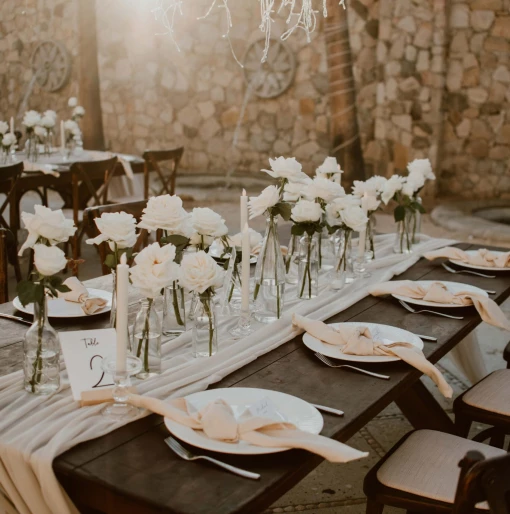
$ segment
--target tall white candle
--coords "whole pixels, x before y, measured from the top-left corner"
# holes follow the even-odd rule
[[[248,222],[248,199],[245,188],[244,190],[243,188],[242,195],[240,198],[240,231],[244,231],[244,227]]]
[[[364,229],[360,231],[359,235],[358,254],[359,257],[363,257],[365,253],[366,239],[366,224]],[[366,216],[368,216],[368,194],[365,192],[361,200],[361,206]]]
[[[65,144],[65,129],[64,122],[62,119],[60,125],[60,129],[61,147],[62,151],[64,151],[66,145]]]
[[[128,331],[128,297],[129,275],[129,269],[125,252],[121,257],[120,262],[117,266],[116,316],[116,332],[117,336],[116,369],[117,372],[125,372],[127,363]]]
[[[242,232],[242,273],[241,277],[242,287],[242,312],[249,312],[250,290],[250,252],[251,254],[250,241],[249,228],[247,223],[245,223]]]
[[[10,121],[10,133],[14,134],[14,117],[11,116]]]

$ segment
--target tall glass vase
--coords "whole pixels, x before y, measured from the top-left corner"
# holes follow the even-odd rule
[[[51,129],[47,129],[46,136],[44,140],[44,153],[46,156],[50,156],[53,148],[54,142],[54,134],[52,129],[50,128]]]
[[[40,395],[47,395],[58,391],[60,384],[60,366],[59,362],[60,354],[60,344],[58,334],[48,322],[47,311],[47,299],[45,295],[41,302],[34,304],[34,321],[32,325],[28,330],[25,336],[23,347],[24,355],[24,386],[25,390],[33,394]]]
[[[366,251],[370,256],[369,260],[375,259],[375,225],[376,221],[373,213],[369,216],[366,231],[366,246],[365,244]]]
[[[269,323],[278,319],[282,316],[284,305],[285,279],[285,266],[278,235],[277,217],[268,216],[266,224],[266,230],[264,239],[255,270],[255,282],[254,297],[256,304],[256,310],[253,316],[259,321],[265,323]]]
[[[286,283],[291,284],[297,284],[298,280],[298,270],[299,248],[299,244],[300,236],[292,235],[289,242],[287,256],[286,254],[285,259]]]
[[[413,237],[413,244],[419,244],[421,237],[422,215],[419,210],[415,210],[413,213],[412,227]],[[422,199],[419,195],[414,199],[418,204],[422,205]]]
[[[27,139],[25,145],[25,151],[27,158],[30,162],[36,162],[38,158],[38,138],[34,132],[30,132],[32,133],[27,134]]]
[[[209,289],[202,293],[194,293],[195,301],[195,309],[193,317],[193,330],[192,334],[193,350],[194,357],[210,357],[217,353],[218,349],[217,332],[217,318],[216,314],[214,292]]]
[[[329,270],[333,269],[335,262],[335,252],[334,243],[326,228],[323,228],[322,231],[315,236],[317,240],[318,249],[318,253],[319,269],[324,270]]]
[[[307,234],[300,238],[299,261],[299,274],[297,293],[297,297],[301,299],[309,299],[317,297],[318,293],[319,268],[318,251],[318,242],[321,236],[320,234],[310,236]]]
[[[349,260],[350,254],[352,230],[340,230],[336,233],[337,249],[337,257],[334,268],[332,270],[329,275],[329,284],[331,289],[335,290],[339,290],[343,288],[346,282],[349,270],[350,264]]]
[[[136,349],[136,357],[140,359],[142,363],[142,369],[136,376],[140,379],[146,379],[152,377],[161,373],[161,324],[154,307],[154,300],[150,298],[139,301],[141,306],[137,315],[133,331],[133,340],[132,347]]]
[[[405,218],[397,223],[397,227],[396,238],[394,248],[394,253],[407,254],[412,253],[413,239],[413,229],[415,221],[415,212],[409,209],[406,209]]]
[[[163,326],[163,335],[176,337],[186,331],[186,318],[184,292],[183,288],[179,286],[179,282],[175,281],[169,286],[164,289]]]

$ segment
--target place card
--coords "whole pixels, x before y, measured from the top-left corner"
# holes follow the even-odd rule
[[[106,329],[72,331],[68,332],[58,332],[74,400],[80,401],[82,392],[103,390],[114,386],[111,376],[105,373],[102,368],[103,359],[110,355],[115,355],[116,347],[116,331],[112,328]]]

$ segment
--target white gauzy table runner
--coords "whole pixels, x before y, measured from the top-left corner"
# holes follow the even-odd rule
[[[53,459],[79,443],[102,436],[120,427],[123,423],[113,422],[100,415],[102,405],[80,408],[78,402],[73,401],[66,372],[62,363],[62,386],[59,392],[49,397],[35,397],[24,391],[22,370],[0,378],[0,512],[28,514],[79,513],[57,480],[52,468]],[[393,254],[394,234],[377,236],[377,258],[371,269],[372,277],[348,284],[342,291],[329,291],[324,277],[318,298],[306,301],[296,299],[296,286],[286,286],[285,311],[283,318],[269,325],[256,324],[257,330],[249,336],[237,341],[230,338],[228,331],[238,321],[234,318],[219,320],[219,352],[210,358],[194,359],[191,354],[191,331],[162,345],[163,373],[153,379],[136,383],[139,393],[162,399],[181,396],[202,390],[264,354],[287,342],[299,333],[292,328],[291,317],[293,311],[320,320],[325,320],[349,307],[368,295],[368,286],[386,281],[412,267],[424,253],[456,243],[450,240],[432,239],[424,236],[412,255]]]

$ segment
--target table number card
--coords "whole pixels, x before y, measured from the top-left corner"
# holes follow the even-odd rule
[[[81,399],[81,393],[85,391],[95,391],[114,386],[111,376],[103,372],[102,367],[103,358],[116,353],[116,331],[112,328],[108,329],[59,332],[60,341],[73,394],[73,398],[78,401]]]

